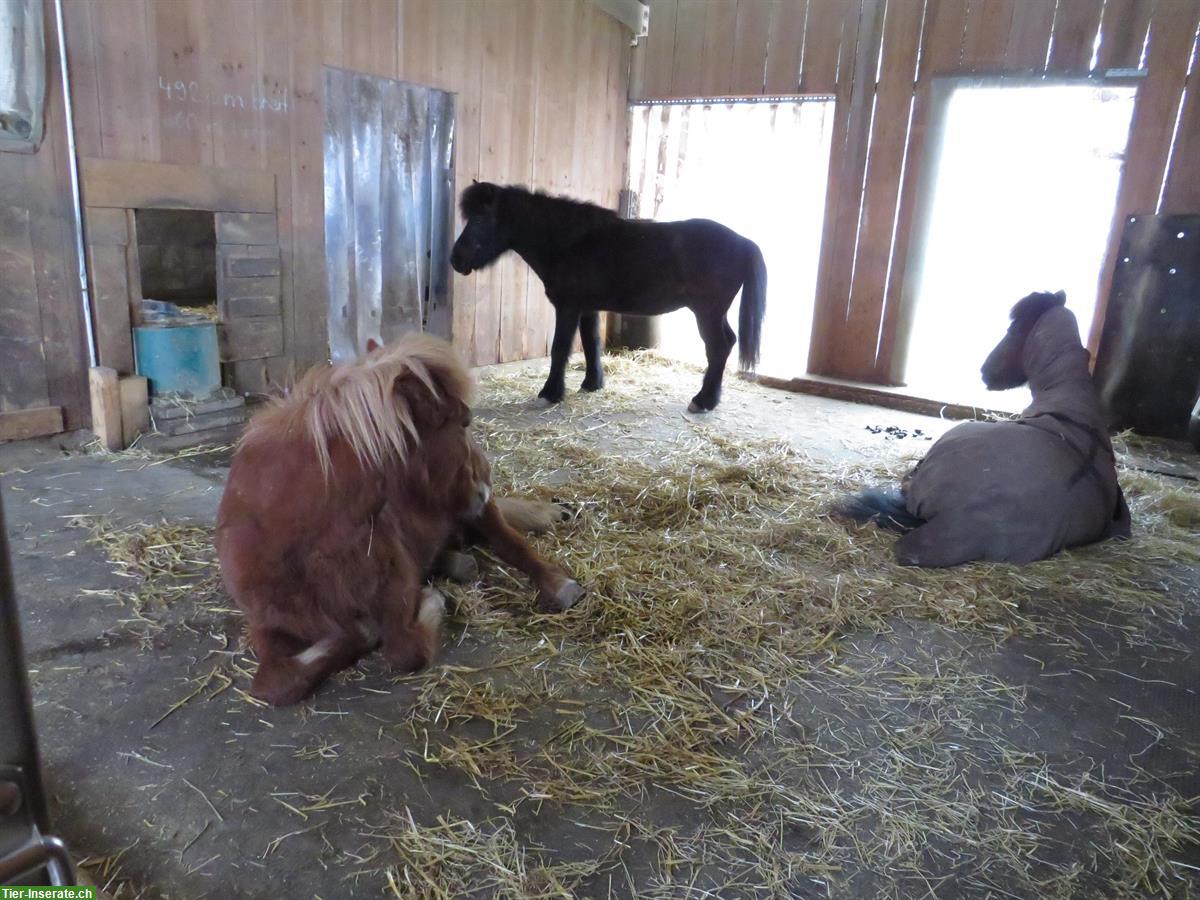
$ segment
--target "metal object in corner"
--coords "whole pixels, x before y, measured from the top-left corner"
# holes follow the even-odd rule
[[[631,30],[632,34],[631,44],[636,45],[638,40],[647,36],[650,20],[650,12],[649,5],[641,0],[591,0],[597,7]]]
[[[80,287],[84,329],[88,348],[89,366],[95,367],[98,363],[95,323],[90,298],[86,257],[83,235],[83,225],[78,162],[75,140],[75,129],[69,77],[62,0],[54,0],[54,4],[58,43],[61,81],[63,96],[67,150],[72,200],[73,225],[78,266],[77,276]]]
[[[49,836],[49,816],[43,784],[19,624],[3,510],[0,503],[0,884],[7,884],[18,878],[28,885],[44,880],[55,886],[74,884],[74,872],[65,845],[57,838]]]

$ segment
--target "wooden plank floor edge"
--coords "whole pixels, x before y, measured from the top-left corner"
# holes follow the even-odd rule
[[[795,393],[802,393],[832,399],[869,405],[906,412],[955,420],[982,420],[995,417],[1011,418],[1013,414],[1007,411],[939,401],[893,391],[876,389],[866,385],[832,380],[824,380],[802,377],[788,379],[762,375],[746,379],[758,384]]]

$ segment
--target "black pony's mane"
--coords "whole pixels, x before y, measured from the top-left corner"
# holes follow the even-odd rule
[[[1030,327],[1046,312],[1055,307],[1065,305],[1066,299],[1065,292],[1059,291],[1055,293],[1043,292],[1033,293],[1023,298],[1014,305],[1010,313],[1010,319],[1014,322]]]
[[[621,220],[616,212],[592,203],[530,190],[524,187],[512,185],[502,186],[481,182],[467,187],[461,195],[460,206],[463,216],[468,218],[486,211],[490,207],[495,209],[500,222],[536,221],[539,228],[561,239],[572,240],[598,228]]]

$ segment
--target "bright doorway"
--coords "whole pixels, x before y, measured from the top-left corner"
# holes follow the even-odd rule
[[[920,191],[926,202],[917,218],[906,292],[915,312],[907,354],[906,382],[911,393],[939,400],[1018,411],[1029,402],[1027,388],[993,394],[982,387],[979,366],[1007,328],[1009,310],[1016,301],[1031,292],[1065,290],[1085,343],[1096,306],[1099,276],[1107,246],[1134,101],[1134,87],[1078,83],[1022,83],[944,81],[935,87],[933,141]]]
[[[806,370],[822,228],[833,117],[833,100],[821,98],[678,102],[631,106],[630,189],[638,196],[638,217],[663,221],[702,217],[719,221],[759,244],[768,267],[768,293],[760,372],[783,377],[802,376]],[[659,351],[676,358],[703,364],[704,350],[692,313],[685,309],[659,318]],[[739,301],[735,301],[727,320],[737,330]]]

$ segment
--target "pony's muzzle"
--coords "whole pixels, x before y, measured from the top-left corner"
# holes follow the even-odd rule
[[[489,483],[485,482],[476,485],[466,512],[466,518],[470,520],[476,520],[481,517],[488,503],[492,497],[492,489]]]
[[[451,254],[450,263],[454,271],[462,275],[469,275],[473,271],[471,266],[464,260],[459,252],[456,246]]]

